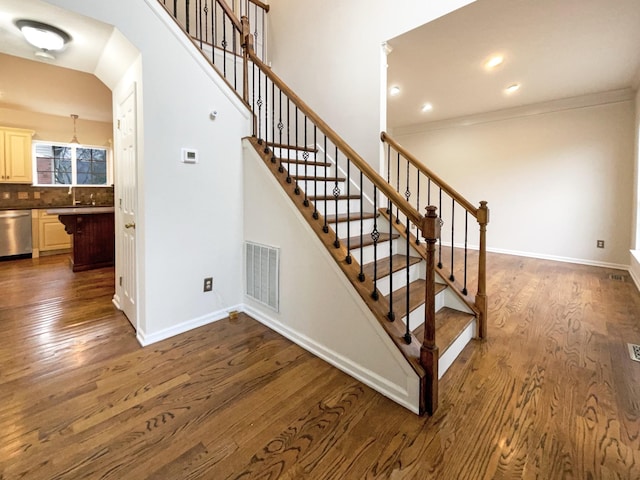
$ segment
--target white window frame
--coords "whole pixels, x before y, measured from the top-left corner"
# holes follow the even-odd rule
[[[113,172],[112,149],[108,147],[98,145],[80,144],[40,140],[32,141],[32,154],[33,186],[50,187],[60,187],[67,188],[71,186],[78,187],[108,187],[113,185]],[[38,183],[37,157],[36,150],[38,145],[48,145],[72,148],[71,168],[72,184],[44,184]],[[99,149],[106,151],[106,171],[107,177],[106,184],[77,184],[77,163],[76,148]]]

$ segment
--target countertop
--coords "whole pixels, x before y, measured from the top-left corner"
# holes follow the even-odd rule
[[[114,213],[114,206],[83,206],[77,207],[59,207],[47,208],[46,211],[47,214],[58,215],[85,215],[89,214]]]
[[[75,209],[82,210],[94,208],[114,208],[111,204],[110,206],[102,205],[98,205],[94,206],[90,205],[82,205],[78,206],[66,205],[42,205],[40,206],[1,206],[0,211],[13,210],[46,210],[44,211],[53,210],[64,210]]]

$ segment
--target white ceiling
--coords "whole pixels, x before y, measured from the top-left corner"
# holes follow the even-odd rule
[[[393,50],[388,57],[388,86],[400,85],[402,93],[388,100],[388,126],[393,128],[465,116],[593,93],[636,87],[640,78],[640,0],[479,0],[432,22],[389,41]],[[32,60],[34,49],[26,43],[14,23],[16,19],[27,18],[51,24],[68,32],[74,40],[50,64],[94,74],[114,29],[110,26],[64,10],[39,0],[0,0],[0,52]],[[111,118],[111,109],[102,113],[90,110],[91,98],[67,98],[61,90],[53,103],[37,98],[38,109],[44,113],[67,116],[71,108],[82,117],[100,120]],[[30,109],[37,100],[34,94],[8,84],[8,75],[0,75],[0,107],[10,105]],[[495,52],[505,55],[505,63],[489,74],[483,67],[484,61]],[[514,82],[522,83],[520,91],[510,96],[503,95],[503,88]],[[421,105],[430,101],[435,108],[429,113],[421,113]]]
[[[72,13],[39,0],[0,0],[0,53],[31,60],[34,66],[42,63],[41,78],[35,78],[34,69],[28,69],[30,75],[27,79],[25,71],[8,71],[3,65],[15,64],[7,57],[0,56],[0,107],[39,112],[54,115],[67,116],[71,113],[77,113],[82,119],[111,122],[112,117],[112,106],[110,102],[98,104],[91,88],[83,89],[68,89],[62,81],[56,82],[56,79],[64,79],[67,73],[61,71],[51,75],[52,67],[59,67],[94,74],[100,63],[102,55],[114,31],[113,27],[77,14]],[[35,20],[55,26],[65,31],[73,38],[63,51],[54,53],[56,60],[39,60],[33,55],[36,49],[27,43],[15,25],[15,21],[22,18]],[[49,82],[46,86],[46,95],[33,85],[49,78]]]
[[[390,129],[448,119],[599,92],[637,87],[640,74],[640,0],[477,0],[476,2],[389,41],[392,51],[388,57],[388,86],[401,86],[400,96],[388,97],[388,124]],[[497,52],[505,56],[504,64],[488,73],[483,66],[488,57]],[[503,88],[514,83],[521,83],[521,89],[513,95],[504,95]],[[421,106],[427,102],[434,104],[431,113],[421,113]]]

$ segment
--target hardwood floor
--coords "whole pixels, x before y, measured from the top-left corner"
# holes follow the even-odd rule
[[[485,343],[472,342],[442,380],[439,411],[431,418],[414,415],[242,314],[141,349],[128,322],[111,304],[114,279],[111,268],[72,274],[63,256],[0,263],[0,479],[364,479],[640,479],[640,364],[629,360],[626,342],[640,343],[640,296],[626,272],[499,255],[489,255],[490,335]],[[611,273],[622,274],[624,281],[610,279]]]

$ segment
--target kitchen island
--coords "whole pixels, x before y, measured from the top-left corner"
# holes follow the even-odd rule
[[[45,210],[49,214],[58,215],[58,219],[65,227],[65,231],[72,236],[72,252],[70,260],[72,269],[75,272],[110,266],[114,265],[115,253],[114,214],[114,207],[99,207],[91,206],[87,207],[53,208]]]

